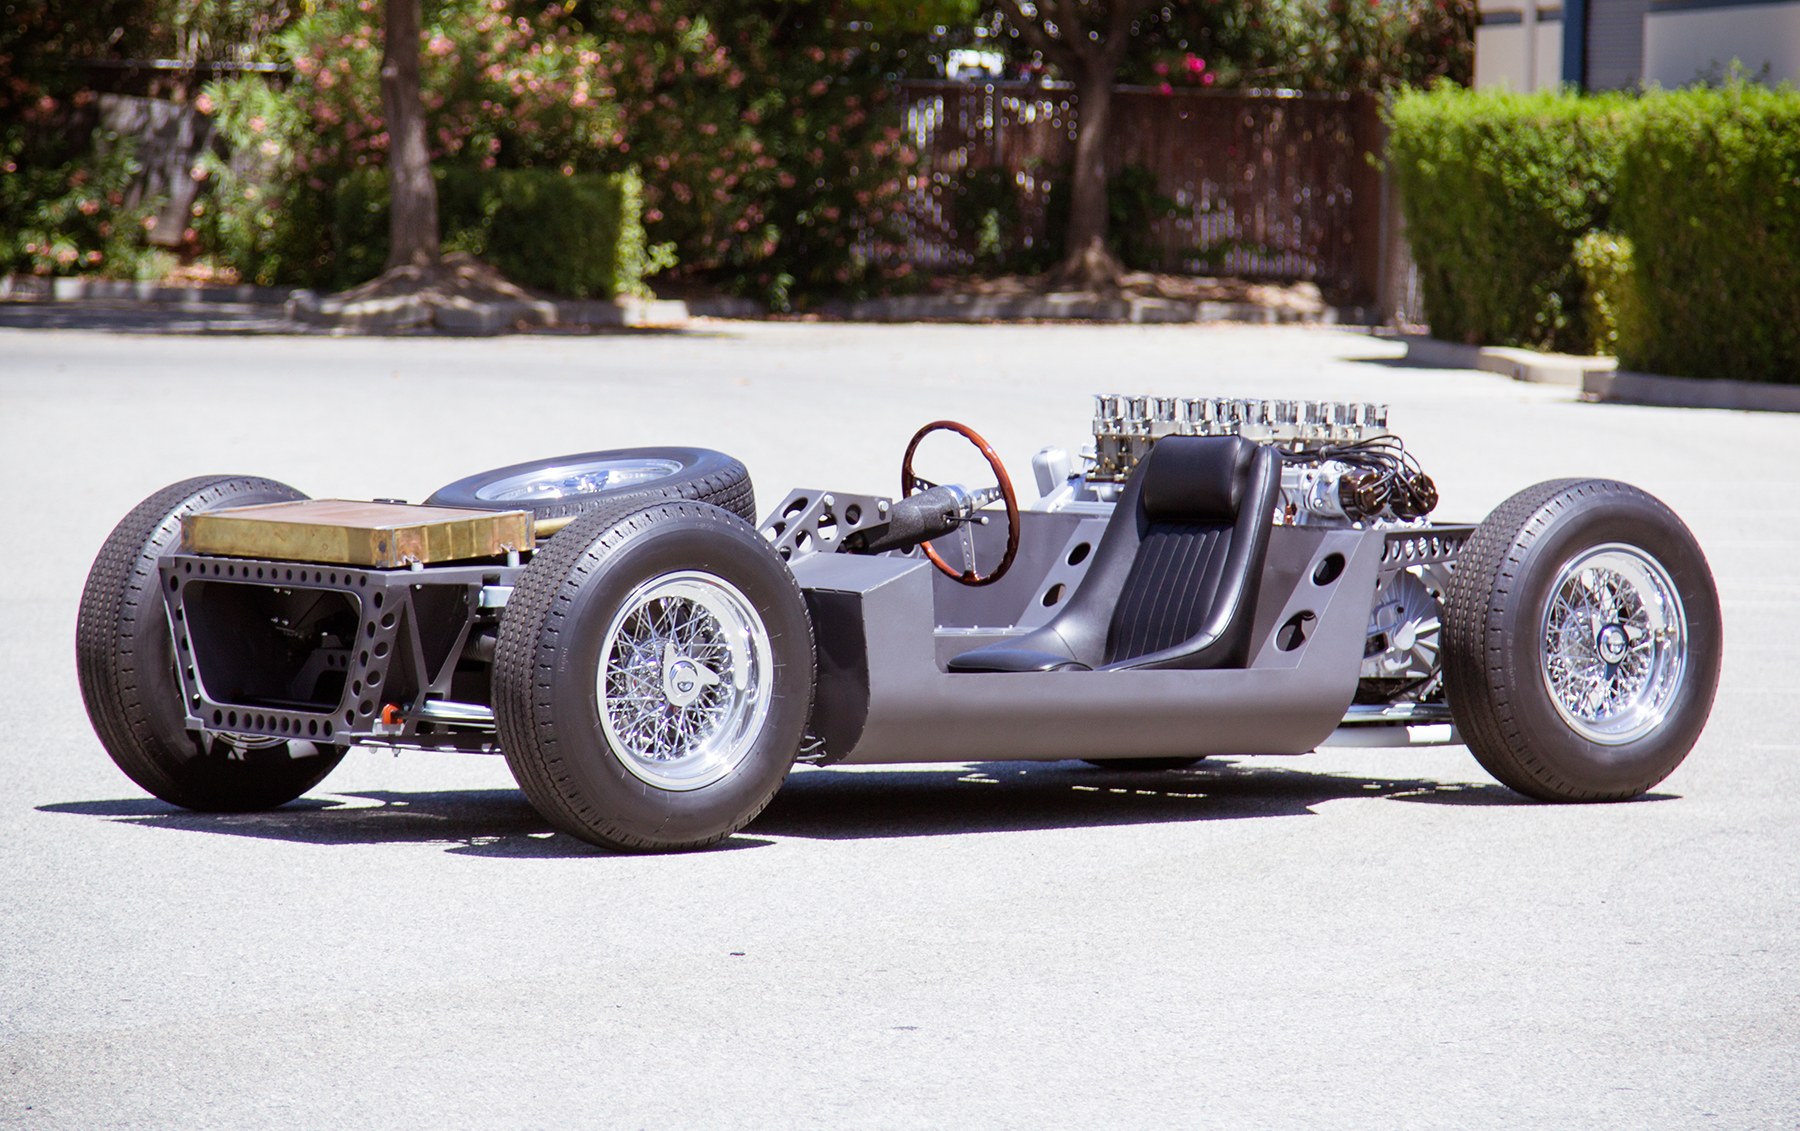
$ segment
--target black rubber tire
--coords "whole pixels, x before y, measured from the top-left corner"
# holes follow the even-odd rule
[[[1708,719],[1719,676],[1722,648],[1722,623],[1715,584],[1702,551],[1688,528],[1665,504],[1639,489],[1617,481],[1566,479],[1537,484],[1506,500],[1482,523],[1459,554],[1446,593],[1443,634],[1445,687],[1457,729],[1481,765],[1501,783],[1534,799],[1568,802],[1623,800],[1643,794],[1671,774],[1692,749]],[[1653,558],[1666,570],[1681,600],[1687,624],[1687,654],[1681,682],[1658,729],[1618,746],[1593,742],[1572,729],[1556,709],[1542,675],[1541,619],[1560,568],[1586,550],[1611,543],[1628,544]]]
[[[475,474],[442,487],[426,500],[426,504],[482,509],[527,510],[539,521],[570,518],[626,502],[642,505],[667,499],[692,499],[717,505],[753,524],[757,521],[754,492],[745,466],[735,458],[710,449],[675,447],[644,447],[584,453],[518,464]],[[556,499],[507,501],[481,498],[482,489],[499,481],[584,462],[636,458],[662,460],[677,464],[679,469],[660,478],[633,486]]]
[[[739,831],[766,807],[794,763],[812,708],[815,655],[810,617],[792,573],[753,526],[719,507],[699,502],[675,501],[651,504],[619,503],[579,518],[539,550],[514,587],[502,617],[493,674],[493,702],[501,748],[530,803],[557,829],[593,844],[620,851],[676,851],[707,847]],[[766,718],[745,758],[720,780],[696,789],[668,790],[636,777],[610,746],[600,721],[596,677],[607,627],[620,605],[640,584],[670,571],[699,568],[731,582],[752,602],[770,636],[774,692]]]
[[[1164,772],[1185,769],[1204,761],[1205,757],[1178,756],[1159,758],[1155,757],[1110,759],[1106,760],[1082,759],[1086,764],[1104,770],[1136,772]]]
[[[177,546],[183,515],[224,507],[301,499],[307,497],[278,481],[246,476],[197,477],[170,486],[149,497],[120,522],[100,549],[86,581],[77,621],[78,677],[86,709],[102,745],[123,772],[146,791],[172,804],[199,811],[238,812],[270,809],[297,798],[322,780],[344,756],[342,747],[318,747],[318,754],[291,758],[288,744],[244,751],[241,759],[205,749],[198,736],[186,728],[166,609],[161,595],[157,559]]]

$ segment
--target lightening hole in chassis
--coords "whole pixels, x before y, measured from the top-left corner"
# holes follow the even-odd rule
[[[1292,652],[1301,647],[1310,635],[1316,620],[1316,614],[1310,611],[1301,611],[1289,618],[1276,633],[1276,645],[1282,652]]]
[[[362,615],[357,599],[350,594],[326,590],[284,589],[226,581],[194,580],[182,593],[186,624],[201,683],[212,701],[230,706],[289,711],[332,711],[343,697],[349,648]]]
[[[1345,568],[1346,562],[1342,554],[1334,553],[1327,554],[1316,566],[1312,578],[1314,585],[1323,587],[1332,584],[1341,576]]]
[[[1065,587],[1061,582],[1049,587],[1042,597],[1042,604],[1046,607],[1053,607],[1061,601]]]

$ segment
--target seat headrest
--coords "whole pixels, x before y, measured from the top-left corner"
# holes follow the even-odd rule
[[[1154,522],[1235,521],[1259,444],[1239,437],[1204,437],[1170,436],[1157,440],[1145,462],[1139,503],[1146,518]]]

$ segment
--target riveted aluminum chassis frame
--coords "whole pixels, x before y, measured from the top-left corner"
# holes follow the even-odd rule
[[[1274,527],[1257,603],[1250,666],[1231,670],[949,674],[944,665],[955,654],[1019,634],[1045,622],[1082,580],[1107,519],[1091,512],[1025,512],[1018,561],[1002,583],[979,589],[958,585],[916,554],[811,553],[790,563],[811,612],[819,652],[813,731],[825,744],[821,761],[862,763],[1303,753],[1323,743],[1344,720],[1356,688],[1368,621],[1380,576],[1412,565],[1453,561],[1472,526],[1432,526],[1368,530],[1315,526]],[[434,719],[429,705],[451,699],[451,679],[476,638],[495,629],[500,611],[481,597],[512,585],[523,568],[486,563],[381,570],[176,553],[159,563],[189,726],[197,731],[326,742],[495,751],[488,685],[463,693]],[[349,658],[343,696],[327,711],[236,705],[208,694],[185,631],[185,586],[198,580],[343,593],[357,604],[360,636]],[[443,585],[463,590],[465,614],[439,671],[429,673],[414,594]],[[427,676],[395,725],[382,723],[381,696],[401,658]],[[1310,612],[1305,640],[1288,650],[1276,639],[1283,624]],[[1323,586],[1312,580],[1321,563],[1334,554],[1343,558],[1337,577]],[[978,530],[979,549],[989,553],[1005,531],[992,526]]]

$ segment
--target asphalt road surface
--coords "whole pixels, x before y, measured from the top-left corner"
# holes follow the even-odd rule
[[[1397,346],[1359,335],[1299,329],[721,325],[682,336],[526,337],[496,340],[161,337],[0,329],[0,466],[8,563],[0,609],[0,1125],[206,1127],[1796,1126],[1800,1100],[1800,417],[1582,405],[1566,391],[1396,364]],[[1179,774],[1110,773],[1071,763],[798,770],[762,819],[714,852],[662,857],[610,856],[548,831],[493,757],[355,751],[314,793],[277,812],[244,816],[190,815],[147,797],[111,766],[84,718],[73,667],[74,612],[89,561],[115,520],[162,484],[208,471],[263,473],[318,496],[417,498],[473,470],[563,452],[668,441],[722,448],[746,460],[765,506],[796,485],[891,493],[905,439],[926,419],[957,417],[986,433],[1023,482],[1039,445],[1080,445],[1096,391],[1380,400],[1443,492],[1442,517],[1475,518],[1540,478],[1603,474],[1641,484],[1683,513],[1708,552],[1723,596],[1727,661],[1711,724],[1687,763],[1646,801],[1609,806],[1532,805],[1489,781],[1462,747],[1219,759]]]

